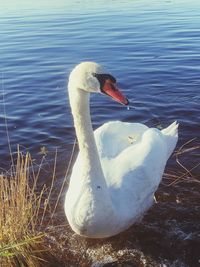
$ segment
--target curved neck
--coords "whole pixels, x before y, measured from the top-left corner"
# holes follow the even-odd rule
[[[80,89],[74,88],[70,88],[69,93],[70,99],[70,103],[74,120],[74,124],[79,145],[80,155],[82,159],[83,165],[84,176],[90,179],[95,176],[95,180],[104,180],[103,172],[102,169],[97,149],[93,131],[90,114],[89,97],[89,93],[86,92]]]

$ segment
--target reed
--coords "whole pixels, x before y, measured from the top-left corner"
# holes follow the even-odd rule
[[[193,155],[192,153],[196,152],[196,153],[199,157],[200,150],[200,146],[198,142],[197,138],[191,138],[193,139],[189,140],[183,144],[173,153],[172,158],[175,158],[176,164],[176,170],[168,170],[164,173],[163,178],[164,183],[168,186],[172,186],[182,182],[193,183],[195,183],[200,184],[200,176],[196,173],[200,173],[196,170],[198,170],[200,166],[200,161],[193,164]],[[187,158],[190,163],[191,167],[187,167],[185,163],[183,163],[181,158],[182,156],[185,160]]]
[[[45,242],[45,232],[41,230],[43,219],[47,211],[50,197],[44,184],[37,192],[37,184],[40,168],[37,173],[35,173],[31,157],[29,153],[23,155],[18,149],[16,166],[12,166],[10,175],[0,175],[0,266],[11,267],[19,266],[21,267],[30,266],[28,267],[49,266],[43,261],[47,261],[52,256]]]

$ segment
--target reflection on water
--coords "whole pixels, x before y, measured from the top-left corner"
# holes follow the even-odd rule
[[[176,119],[180,124],[180,135],[179,146],[193,138],[198,137],[200,120],[199,108],[200,98],[199,90],[200,86],[199,64],[200,60],[200,15],[200,3],[196,1],[143,1],[109,1],[96,1],[92,4],[88,1],[64,1],[44,1],[39,5],[35,3],[30,6],[27,2],[9,1],[0,4],[2,7],[0,12],[1,58],[0,64],[1,76],[0,132],[1,136],[0,168],[8,168],[10,160],[5,123],[5,106],[11,147],[14,152],[17,144],[31,151],[33,157],[38,158],[43,147],[48,151],[47,156],[50,165],[57,147],[59,156],[58,171],[61,180],[67,168],[67,163],[75,136],[66,91],[66,79],[74,65],[82,61],[89,60],[101,63],[117,78],[119,85],[130,100],[132,108],[128,110],[104,96],[96,95],[91,97],[91,111],[94,128],[109,120],[117,120],[141,122],[150,126],[165,127]],[[184,191],[183,197],[184,201],[190,196],[195,206],[198,187],[192,189],[186,184],[180,184],[177,190]],[[199,152],[195,150],[186,156],[182,155],[182,159],[187,168],[193,168],[199,161]],[[170,159],[168,169],[176,168],[174,159]],[[163,213],[169,208],[167,204],[162,206],[158,210]],[[187,208],[182,212],[186,215],[192,207]],[[162,188],[159,194],[166,193],[166,188]],[[192,144],[196,146],[200,140],[196,139]],[[160,258],[165,258],[170,252],[166,252]],[[198,167],[194,171],[194,175],[198,175]],[[158,225],[158,232],[163,228]],[[155,216],[160,216],[159,212]]]

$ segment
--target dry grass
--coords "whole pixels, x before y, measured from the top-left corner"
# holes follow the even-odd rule
[[[197,141],[197,138],[193,138],[182,145],[173,153],[173,158],[175,158],[176,162],[176,170],[174,171],[167,170],[169,171],[165,172],[163,177],[165,182],[166,180],[167,182],[167,186],[170,186],[175,185],[181,182],[193,183],[197,183],[200,184],[200,177],[197,173],[200,166],[200,161],[195,164],[194,163],[191,167],[187,167],[185,163],[182,162],[182,159],[186,159],[187,157],[187,161],[191,164],[193,161],[193,155],[194,151],[199,157],[200,155],[200,145],[196,142],[194,141]]]
[[[42,266],[48,266],[47,262],[52,256],[45,241],[45,233],[42,229],[44,218],[49,209],[50,203],[50,197],[55,177],[55,172],[54,172],[50,189],[48,191],[44,184],[37,192],[37,184],[42,162],[37,173],[35,173],[31,157],[29,153],[25,155],[21,154],[18,149],[17,158],[17,163],[12,169],[9,177],[4,175],[0,175],[0,236],[0,266],[10,267],[23,266],[35,267]]]

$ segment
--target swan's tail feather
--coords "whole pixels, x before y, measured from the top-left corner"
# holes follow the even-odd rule
[[[178,127],[179,125],[176,120],[175,122],[174,122],[166,128],[161,131],[163,134],[165,138],[167,144],[168,152],[168,158],[169,158],[173,151],[177,143],[178,139]]]
[[[166,128],[162,130],[162,133],[166,135],[174,136],[178,135],[178,129],[179,123],[178,125],[177,121],[174,121],[173,123]]]

